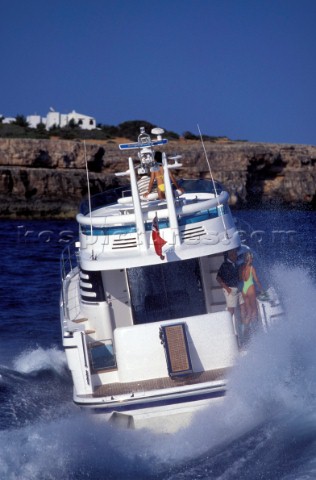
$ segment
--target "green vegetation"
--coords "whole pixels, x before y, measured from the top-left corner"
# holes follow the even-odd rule
[[[202,135],[203,140],[206,141],[212,141],[214,142],[220,140],[228,140],[228,138],[224,136],[216,136]],[[183,133],[183,138],[187,140],[200,140],[200,136],[194,134],[189,131],[187,131]]]
[[[15,123],[14,121],[13,124],[22,127],[28,127],[28,123],[25,116],[18,114],[16,117]]]
[[[14,138],[47,139],[51,137],[58,137],[62,139],[81,139],[110,140],[120,137],[129,139],[133,141],[137,138],[140,132],[140,127],[144,126],[147,132],[150,132],[154,125],[146,121],[137,120],[124,122],[116,126],[98,124],[97,128],[92,130],[84,130],[72,119],[67,126],[61,128],[55,125],[47,131],[44,124],[40,124],[35,128],[30,128],[24,115],[17,115],[15,123],[5,124],[0,120],[0,138]],[[179,135],[170,131],[165,131],[165,136],[169,139],[179,139]]]
[[[136,120],[123,122],[117,126],[110,125],[98,124],[96,129],[90,130],[84,130],[72,119],[67,126],[61,128],[55,125],[47,131],[43,123],[39,124],[36,128],[30,128],[25,117],[19,114],[16,118],[15,122],[8,124],[4,124],[0,116],[0,138],[18,138],[41,139],[48,139],[51,137],[57,137],[61,139],[73,140],[77,139],[88,140],[88,139],[97,141],[106,140],[110,141],[119,138],[125,138],[134,141],[138,136],[140,132],[140,127],[144,127],[148,134],[156,125],[144,120]],[[176,133],[172,131],[165,130],[164,137],[170,140],[179,140],[180,136]],[[185,131],[182,136],[185,140],[200,140],[199,136],[195,135],[188,131]],[[227,137],[216,137],[203,135],[203,140],[216,141],[220,139],[224,139]]]

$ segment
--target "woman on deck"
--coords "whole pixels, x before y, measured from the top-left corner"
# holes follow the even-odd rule
[[[253,263],[253,256],[251,252],[246,252],[245,254],[244,263],[241,267],[240,274],[241,279],[243,283],[242,288],[242,293],[245,303],[245,312],[246,314],[244,320],[246,330],[245,334],[249,333],[249,329],[251,325],[254,326],[256,325],[258,318],[258,313],[256,296],[256,292],[255,283],[262,293],[263,289],[258,277],[255,268],[252,263]]]
[[[165,199],[165,194],[164,173],[163,168],[161,164],[162,160],[162,155],[160,151],[155,151],[155,160],[157,163],[156,169],[152,171],[147,193],[144,195],[146,198],[151,191],[153,187],[154,181],[158,182],[157,183],[158,199]],[[180,188],[172,172],[169,169],[169,174],[171,181],[179,192],[183,193],[183,189]]]

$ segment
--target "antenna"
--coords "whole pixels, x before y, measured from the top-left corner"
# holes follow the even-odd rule
[[[216,184],[214,180],[210,164],[205,147],[205,146],[201,132],[199,125],[198,123],[197,126],[199,133],[205,156],[208,166],[212,181],[215,194],[215,198],[217,198],[218,204],[218,210],[219,212],[220,203],[218,197],[218,193],[216,188]],[[225,235],[228,240],[228,238],[227,227],[226,227],[224,219],[222,214],[221,216],[223,224],[225,231]]]
[[[199,133],[205,156],[208,166],[212,181],[215,194],[216,198],[218,197],[218,193],[217,191],[215,182],[213,177],[211,168],[210,164],[205,147],[205,146],[202,135],[200,129],[199,124],[197,124],[197,126]]]
[[[90,220],[90,228],[91,238],[92,236],[93,230],[92,225],[92,221],[91,202],[90,187],[89,178],[89,174],[87,160],[86,147],[86,143],[84,139],[84,154],[86,170],[87,179],[88,197],[89,210]]]

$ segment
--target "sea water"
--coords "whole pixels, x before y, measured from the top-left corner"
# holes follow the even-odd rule
[[[262,277],[265,287],[272,285],[279,291],[286,312],[285,319],[275,324],[267,334],[259,333],[252,340],[247,354],[240,358],[229,379],[229,389],[223,403],[198,413],[190,426],[173,435],[161,435],[142,430],[138,431],[118,429],[77,409],[72,402],[72,386],[61,345],[59,318],[59,256],[63,247],[78,233],[74,222],[48,222],[2,221],[0,241],[2,257],[1,273],[0,348],[0,480],[161,479],[265,479],[304,480],[316,478],[316,291],[315,248],[316,219],[314,212],[284,211],[247,211],[234,214],[243,240],[257,248],[263,263]]]

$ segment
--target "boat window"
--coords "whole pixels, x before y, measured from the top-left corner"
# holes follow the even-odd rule
[[[96,372],[101,370],[115,368],[116,366],[116,361],[113,349],[113,345],[111,340],[100,340],[102,341],[93,342],[89,348],[90,356],[92,371]]]
[[[95,195],[91,197],[89,205],[89,199],[83,200],[80,205],[80,212],[84,215],[88,214],[90,210],[90,203],[92,212],[93,211],[99,208],[106,206],[112,205],[117,203],[117,200],[123,196],[125,191],[128,190],[130,191],[130,186],[117,187],[118,188],[103,192]]]
[[[201,179],[183,179],[179,181],[179,185],[184,189],[186,193],[210,193],[215,194],[215,191],[214,186],[215,186],[217,194],[219,194],[223,191],[223,187],[222,186],[219,182],[215,181],[213,182],[209,180]]]
[[[134,323],[138,324],[187,317],[206,313],[206,309],[198,259],[190,259],[190,260],[166,263],[159,265],[148,266],[128,269],[127,272],[132,304]]]

